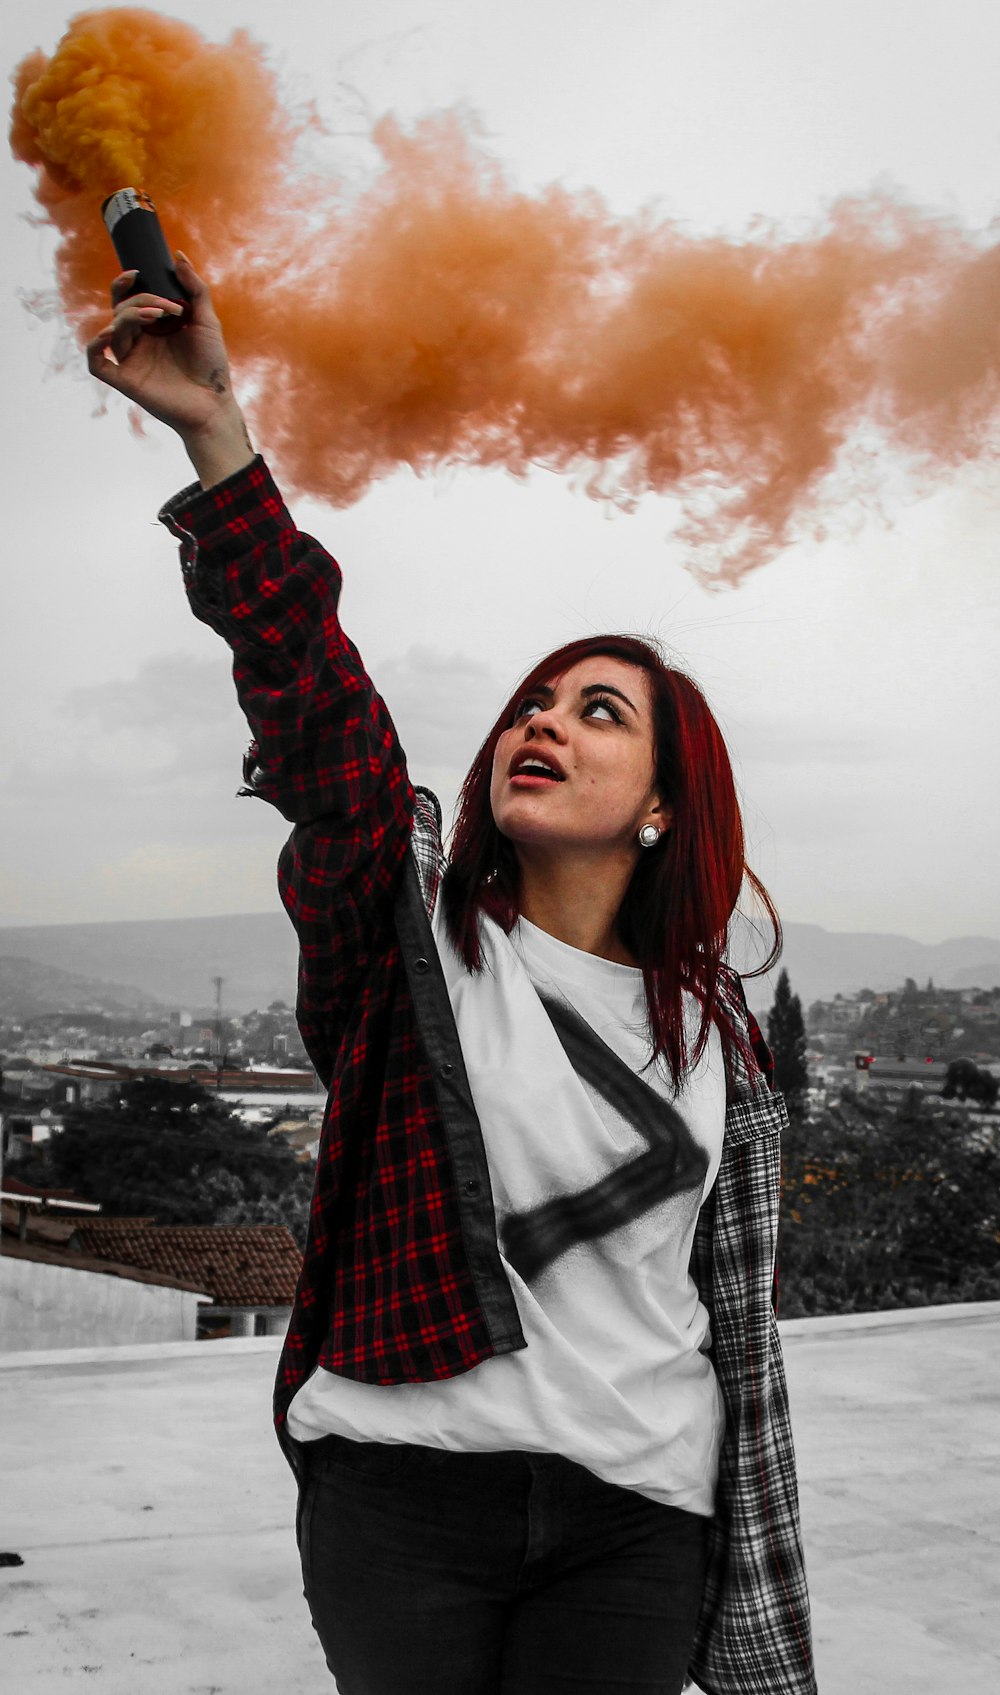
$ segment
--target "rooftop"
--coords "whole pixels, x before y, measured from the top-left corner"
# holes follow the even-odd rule
[[[103,1257],[206,1289],[218,1303],[242,1306],[291,1306],[303,1256],[290,1232],[283,1225],[151,1225],[136,1219],[128,1230],[121,1219],[77,1219],[74,1236],[83,1254],[99,1259]]]
[[[19,1553],[24,1565],[0,1570],[3,1669],[20,1695],[84,1688],[92,1695],[233,1695],[335,1693],[302,1597],[293,1530],[294,1485],[271,1432],[269,1402],[279,1342],[261,1339],[0,1356],[0,1427],[4,1432],[2,1548]],[[994,1695],[1000,1681],[995,1585],[1000,1548],[1000,1302],[789,1322],[782,1325],[796,1439],[821,1695]]]
[[[294,1093],[315,1093],[316,1087],[315,1074],[309,1069],[255,1066],[246,1069],[220,1068],[212,1062],[189,1064],[177,1060],[158,1065],[121,1059],[99,1059],[86,1061],[62,1061],[43,1064],[35,1068],[55,1077],[103,1082],[130,1082],[142,1079],[162,1080],[174,1083],[194,1083],[224,1092],[236,1090],[241,1094],[276,1089]]]
[[[238,1307],[291,1307],[303,1256],[292,1234],[284,1225],[254,1224],[219,1225],[159,1225],[147,1217],[100,1216],[100,1206],[72,1195],[69,1190],[41,1189],[9,1177],[0,1198],[0,1254],[80,1270],[96,1271],[183,1289],[206,1291],[217,1304]]]

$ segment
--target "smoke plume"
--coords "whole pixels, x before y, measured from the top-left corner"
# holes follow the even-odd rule
[[[680,498],[692,562],[706,580],[734,582],[820,518],[859,438],[886,442],[930,476],[994,448],[1000,360],[1000,252],[950,221],[876,195],[839,202],[807,238],[757,228],[744,239],[693,236],[654,216],[614,217],[596,194],[518,191],[459,114],[434,115],[407,131],[387,117],[372,132],[381,163],[361,194],[301,171],[297,151],[313,120],[284,108],[263,52],[243,31],[212,45],[191,27],[147,11],[121,9],[78,16],[51,57],[35,52],[18,68],[11,135],[13,153],[35,169],[37,201],[58,232],[57,279],[62,311],[83,340],[103,321],[114,259],[98,210],[104,195],[128,184],[152,193],[169,236],[208,278],[268,453],[288,489],[344,505],[402,463],[421,471],[448,464],[499,466],[518,476],[537,464],[582,479],[591,494],[626,507],[650,491]]]

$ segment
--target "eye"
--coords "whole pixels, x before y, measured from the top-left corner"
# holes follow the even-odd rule
[[[513,716],[513,721],[516,722],[522,718],[532,716],[537,712],[542,710],[541,702],[536,699],[528,698],[518,704]]]
[[[602,696],[594,696],[589,699],[584,708],[583,716],[596,716],[600,712],[621,725],[624,721],[619,712],[608,697]]]

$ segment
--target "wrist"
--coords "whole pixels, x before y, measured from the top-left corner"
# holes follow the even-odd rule
[[[243,414],[234,399],[229,404],[200,425],[178,431],[199,480],[206,489],[224,480],[250,463],[255,455]]]

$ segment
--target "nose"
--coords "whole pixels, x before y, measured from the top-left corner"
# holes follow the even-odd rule
[[[567,736],[566,727],[554,706],[549,706],[533,714],[527,721],[525,731],[527,739],[537,736],[553,740],[558,743],[565,743]]]

